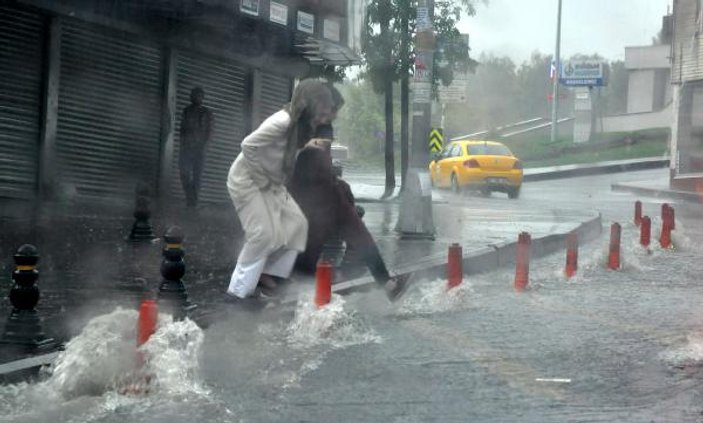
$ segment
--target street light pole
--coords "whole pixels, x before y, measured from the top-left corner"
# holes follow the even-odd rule
[[[552,93],[552,114],[551,137],[551,141],[552,143],[556,142],[558,133],[557,128],[559,93],[559,79],[561,66],[560,65],[560,49],[561,27],[562,0],[558,0],[557,30],[556,37],[556,44],[554,61],[555,69],[553,80]]]

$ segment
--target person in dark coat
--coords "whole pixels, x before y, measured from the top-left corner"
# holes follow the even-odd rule
[[[333,130],[331,124],[319,127],[314,137],[298,154],[292,178],[288,185],[289,191],[305,215],[309,223],[308,237],[305,251],[298,256],[295,266],[301,271],[314,272],[323,250],[324,244],[337,235],[346,242],[348,250],[354,250],[359,256],[377,282],[385,287],[390,300],[396,300],[405,290],[409,281],[409,275],[391,276],[381,256],[378,248],[356,208],[353,195],[349,185],[335,174],[332,164],[331,151],[331,143],[333,139]]]
[[[212,113],[207,107],[203,106],[204,92],[201,87],[194,87],[190,93],[191,104],[183,110],[180,128],[180,154],[179,158],[180,176],[187,206],[192,208],[197,205],[207,145],[210,141],[212,136],[213,118]]]

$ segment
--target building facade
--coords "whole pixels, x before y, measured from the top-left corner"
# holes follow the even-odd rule
[[[671,184],[672,188],[688,190],[703,190],[703,25],[701,0],[675,0],[673,4],[673,19],[671,45],[672,66],[671,71],[671,79],[673,96],[674,118],[672,126],[672,143]]]
[[[133,197],[136,184],[145,183],[162,197],[183,197],[178,176],[179,133],[180,117],[194,86],[205,89],[205,105],[212,110],[215,120],[213,139],[207,152],[200,199],[206,202],[229,202],[224,182],[230,165],[239,152],[241,140],[250,130],[288,101],[294,80],[306,76],[317,66],[343,66],[357,62],[356,52],[349,48],[350,34],[347,15],[355,8],[345,0],[155,0],[147,2],[134,0],[24,0],[0,4],[0,197],[21,199],[82,200],[118,203]]]

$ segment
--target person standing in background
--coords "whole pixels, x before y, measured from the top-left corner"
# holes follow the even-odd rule
[[[207,107],[203,106],[204,92],[201,87],[193,87],[190,96],[191,103],[183,111],[180,129],[180,154],[179,158],[180,176],[186,200],[187,207],[191,208],[197,205],[207,145],[210,141],[212,136],[212,129],[214,121],[212,113]]]

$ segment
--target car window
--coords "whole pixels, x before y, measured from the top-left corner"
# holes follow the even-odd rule
[[[439,156],[439,158],[440,160],[445,158],[450,157],[452,149],[453,149],[454,145],[455,144],[450,144],[443,149]]]
[[[503,145],[499,144],[476,144],[468,147],[470,155],[487,155],[508,156],[512,156],[512,153],[509,148]]]

